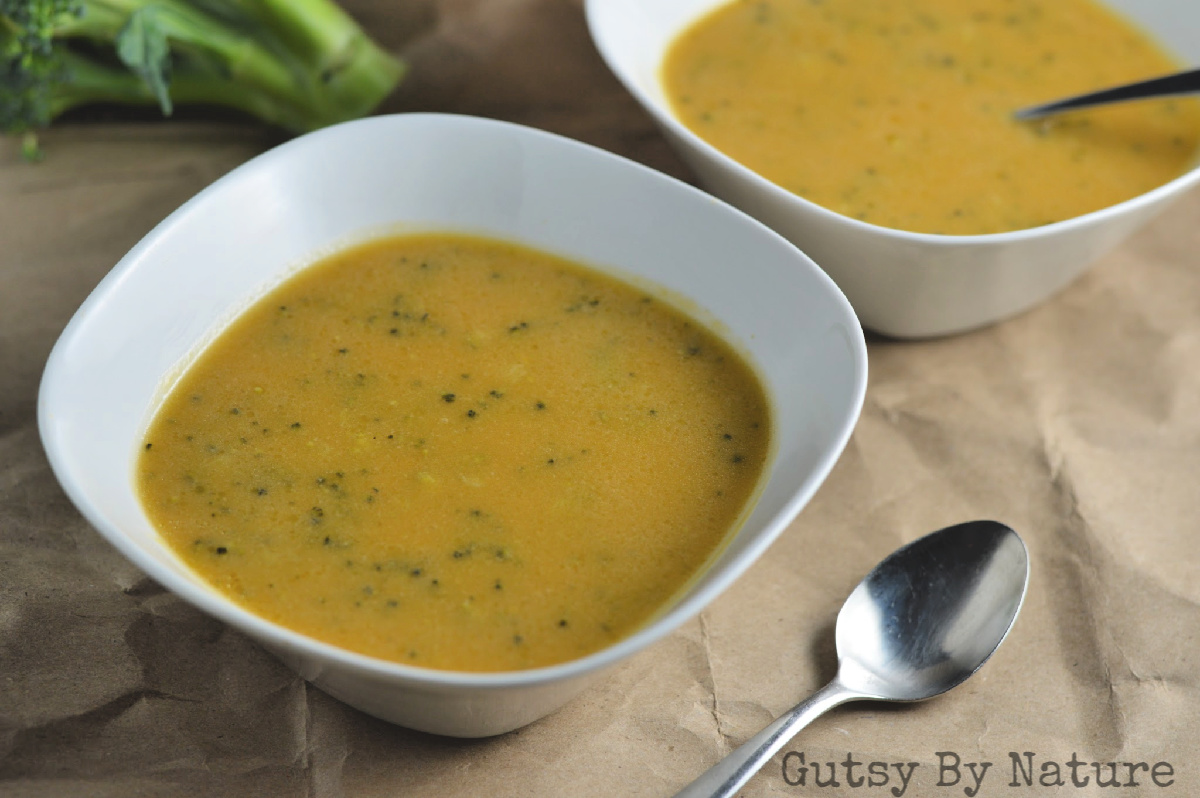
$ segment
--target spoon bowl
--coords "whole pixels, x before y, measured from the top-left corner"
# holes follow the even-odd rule
[[[1007,635],[1023,599],[1028,571],[1028,555],[1018,535],[1005,525],[989,521],[974,521],[946,528],[910,543],[885,558],[851,593],[837,618],[836,637],[841,681],[849,690],[887,700],[916,701],[930,698],[953,688],[979,669]]]
[[[836,636],[839,664],[837,676],[826,686],[775,721],[677,794],[676,798],[730,797],[798,731],[830,708],[854,700],[920,701],[943,693],[963,682],[983,665],[1008,634],[1023,602],[1029,578],[1029,560],[1024,544],[1014,530],[994,521],[975,521],[948,527],[905,545],[884,559],[852,592],[837,617]]]

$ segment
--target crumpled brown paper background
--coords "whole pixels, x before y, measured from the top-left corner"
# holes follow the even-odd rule
[[[945,697],[917,705],[850,704],[816,721],[741,792],[745,796],[895,796],[901,782],[851,787],[840,764],[837,786],[798,785],[800,753],[829,781],[828,762],[889,763],[917,763],[905,796],[965,795],[975,785],[964,763],[991,761],[977,796],[1200,794],[1200,209],[1200,195],[1188,196],[1050,302],[1017,318],[972,334],[920,343],[870,339],[870,385],[864,411],[850,445],[817,497],[759,563],[695,621],[623,666],[558,713],[518,732],[483,741],[450,741],[394,727],[354,711],[310,687],[245,638],[166,593],[111,549],[69,505],[48,467],[34,426],[37,382],[50,347],[76,307],[123,253],[175,207],[219,176],[280,139],[250,122],[185,114],[166,124],[144,115],[106,112],[78,116],[44,135],[45,162],[24,164],[13,141],[0,143],[0,796],[667,796],[830,677],[835,666],[831,624],[844,597],[874,563],[898,545],[935,528],[976,517],[1004,520],[1023,534],[1031,553],[1033,577],[1025,607],[1009,639],[978,675]],[[692,177],[593,51],[578,0],[348,0],[345,4],[375,37],[410,60],[413,71],[383,110],[460,112],[509,120],[579,138],[687,180]],[[1080,761],[1161,763],[1158,787],[1144,768],[1122,789],[1098,788],[1090,763],[1075,772],[1088,786],[1074,786],[1066,763],[1076,753]],[[1035,756],[1034,784],[1014,786],[1011,753]],[[1044,761],[1059,762],[1066,786],[1039,786]],[[954,780],[952,753],[964,764]]]

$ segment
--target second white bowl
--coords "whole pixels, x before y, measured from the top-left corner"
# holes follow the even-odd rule
[[[1195,169],[1165,185],[1117,205],[1047,226],[1000,234],[955,236],[914,233],[872,225],[828,210],[775,185],[725,155],[687,129],[671,112],[660,78],[661,62],[674,39],[691,23],[726,0],[586,0],[586,12],[591,35],[608,66],[656,121],[663,133],[710,191],[771,226],[809,254],[843,289],[865,327],[895,337],[921,337],[956,333],[988,324],[1026,310],[1054,294],[1175,199],[1200,182],[1200,169]],[[1114,0],[1108,4],[1145,29],[1187,63],[1200,63],[1200,5],[1188,0]]]

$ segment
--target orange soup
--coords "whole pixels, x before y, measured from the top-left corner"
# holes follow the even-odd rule
[[[1119,203],[1172,180],[1191,166],[1200,140],[1200,102],[1181,99],[1147,101],[1078,112],[1038,122],[1016,122],[1013,110],[1063,96],[1165,73],[1180,68],[1151,39],[1092,0],[738,0],[699,20],[676,41],[664,61],[662,79],[676,116],[719,150],[790,191],[846,216],[893,228],[941,234],[985,234],[1039,226]]]
[[[548,665],[585,655],[630,634],[668,603],[718,550],[750,505],[769,452],[770,416],[764,391],[748,364],[710,330],[641,290],[573,263],[513,244],[450,233],[388,238],[351,248],[297,274],[245,313],[196,360],[173,387],[148,428],[137,468],[138,489],[147,513],[178,556],[216,589],[258,615],[313,637],[365,654],[433,668],[481,671]]]

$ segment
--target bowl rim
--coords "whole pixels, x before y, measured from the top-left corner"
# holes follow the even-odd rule
[[[1100,224],[1112,218],[1132,213],[1190,189],[1200,182],[1200,151],[1194,154],[1194,163],[1189,169],[1167,182],[1118,203],[1044,225],[994,233],[956,235],[911,231],[874,224],[836,212],[781,187],[727,155],[700,137],[678,119],[666,104],[658,102],[624,66],[624,61],[617,55],[601,19],[601,7],[611,6],[611,0],[584,0],[584,12],[590,38],[611,72],[659,125],[664,127],[707,160],[729,169],[757,190],[766,192],[772,200],[783,203],[791,210],[798,210],[814,215],[827,222],[846,225],[857,231],[926,245],[951,247],[1004,245]],[[734,0],[719,0],[704,7],[688,17],[675,33],[674,38],[707,13]],[[664,49],[656,58],[655,80],[661,80],[661,68],[666,53]]]
[[[464,688],[486,691],[542,685],[574,679],[607,668],[658,641],[695,616],[743,574],[782,533],[820,487],[845,448],[861,414],[867,383],[867,353],[864,333],[848,300],[828,275],[785,238],[747,214],[689,184],[630,159],[574,139],[519,124],[463,114],[403,113],[369,117],[335,125],[289,140],[248,159],[196,193],[157,224],[112,267],[73,314],[49,353],[39,386],[37,408],[39,434],[50,465],[64,492],[91,526],[139,569],[197,608],[244,633],[275,652],[285,649],[356,673],[434,692]],[[826,288],[827,299],[847,323],[853,382],[852,400],[831,444],[777,512],[764,521],[762,531],[712,579],[694,589],[632,633],[610,645],[579,658],[545,666],[511,671],[466,671],[426,668],[353,652],[264,619],[208,587],[198,578],[167,568],[127,534],[108,521],[91,500],[86,489],[71,479],[65,452],[59,450],[50,414],[66,351],[107,296],[118,289],[124,277],[158,241],[184,222],[191,209],[209,201],[248,176],[324,139],[340,136],[346,130],[367,126],[394,127],[393,137],[407,126],[429,123],[460,125],[523,137],[537,146],[565,146],[576,157],[606,160],[616,168],[634,171],[673,187],[669,190],[702,197],[781,245]]]

